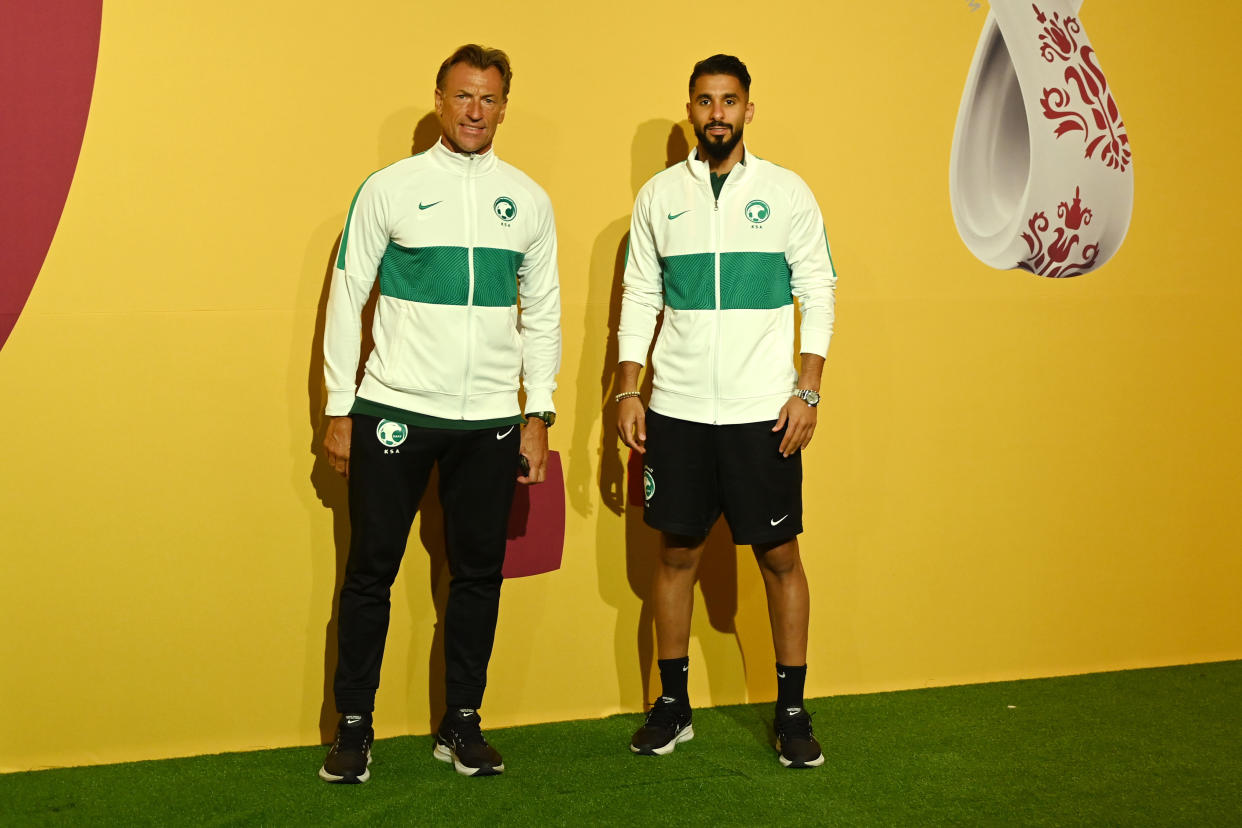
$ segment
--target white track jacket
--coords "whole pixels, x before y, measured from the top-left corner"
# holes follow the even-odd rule
[[[800,351],[826,356],[833,328],[836,278],[820,210],[807,186],[798,175],[748,153],[729,173],[718,200],[714,197],[707,163],[697,159],[697,148],[686,161],[655,175],[638,194],[632,218],[619,329],[619,360],[645,364],[659,313],[663,312],[662,326],[652,354],[654,375],[650,409],[669,417],[710,424],[732,424],[774,420],[796,386],[793,298],[800,300]]]
[[[526,411],[554,411],[552,398],[561,352],[557,246],[552,207],[544,191],[531,179],[490,152],[476,155],[457,155],[438,142],[431,150],[402,160],[371,175],[360,187],[347,217],[327,306],[324,349],[328,416],[348,415],[356,394],[370,401],[446,419],[481,420],[519,415],[519,373],[526,390]],[[355,387],[360,352],[361,312],[378,277],[380,285],[373,327],[374,346],[359,387]]]

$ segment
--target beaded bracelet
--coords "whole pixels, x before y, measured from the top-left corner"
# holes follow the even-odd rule
[[[637,397],[641,396],[640,391],[625,391],[617,394],[614,398],[614,402],[618,403],[625,399],[633,397]]]

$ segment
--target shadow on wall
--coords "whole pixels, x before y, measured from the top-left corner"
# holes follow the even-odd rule
[[[339,596],[351,541],[346,480],[327,464],[322,447],[322,441],[326,426],[323,346],[326,312],[332,277],[341,242],[339,233],[327,260],[319,301],[307,381],[308,415],[312,437],[309,449],[315,457],[310,480],[319,500],[332,511],[336,569],[330,617],[324,631],[323,691],[319,722],[321,741],[327,743],[334,737],[338,716],[334,703],[333,680],[336,668]],[[443,521],[438,495],[438,476],[434,471],[420,505],[420,540],[427,553],[428,582],[436,613],[435,632],[429,654],[429,676],[428,697],[431,713],[428,731],[433,731],[438,724],[438,714],[444,704],[443,623],[448,591],[447,562]],[[409,154],[418,154],[432,147],[440,135],[440,124],[433,111],[421,118],[410,136]],[[363,340],[357,380],[361,379],[366,360],[373,347],[372,324],[378,293],[378,284],[362,311]],[[418,591],[409,589],[412,619],[420,616],[413,600]]]
[[[596,239],[590,259],[590,287],[584,331],[598,331],[603,340],[584,341],[576,389],[575,429],[572,438],[573,469],[585,470],[597,465],[600,477],[593,482],[584,474],[567,481],[570,506],[583,517],[590,516],[596,495],[606,509],[624,518],[625,562],[615,555],[615,522],[597,521],[599,595],[617,610],[614,644],[621,707],[644,707],[658,692],[658,682],[654,682],[655,642],[650,586],[660,543],[659,534],[645,525],[642,516],[642,461],[636,454],[624,461],[616,431],[617,405],[612,399],[616,392],[617,340],[630,219],[628,215],[614,220]],[[736,635],[737,593],[737,556],[726,526],[718,525],[709,537],[698,577],[705,609],[696,616],[717,631]],[[690,150],[688,124],[658,119],[639,124],[632,144],[631,189],[635,196],[651,176],[685,160]],[[718,637],[699,638],[706,652],[704,668],[715,697],[726,696],[739,679],[735,672],[735,659],[715,652]],[[586,412],[603,409],[598,444],[591,445],[596,422]],[[650,399],[652,374],[645,370],[641,389],[644,401]],[[634,596],[642,603],[635,614]]]

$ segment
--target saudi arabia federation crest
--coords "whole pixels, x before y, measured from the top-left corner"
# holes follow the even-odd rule
[[[379,422],[376,431],[377,438],[385,447],[394,448],[402,444],[408,436],[407,426],[398,422],[384,419]]]
[[[748,220],[754,224],[760,224],[766,221],[770,216],[770,208],[763,200],[752,200],[745,206],[745,215]]]
[[[655,493],[655,484],[653,470],[648,466],[643,466],[644,497],[646,501],[650,501]]]

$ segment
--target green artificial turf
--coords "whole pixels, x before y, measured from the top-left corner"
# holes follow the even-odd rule
[[[1009,825],[1242,825],[1242,661],[822,699],[808,702],[828,761],[818,770],[790,771],[779,766],[769,739],[771,704],[731,706],[695,711],[695,738],[667,757],[633,757],[626,746],[641,717],[634,715],[487,731],[506,759],[507,772],[498,778],[467,779],[431,757],[431,737],[400,737],[376,742],[371,782],[353,786],[324,784],[315,775],[325,751],[320,746],[0,775],[0,823],[5,825],[76,824],[148,824],[279,825],[283,824],[644,825]]]

